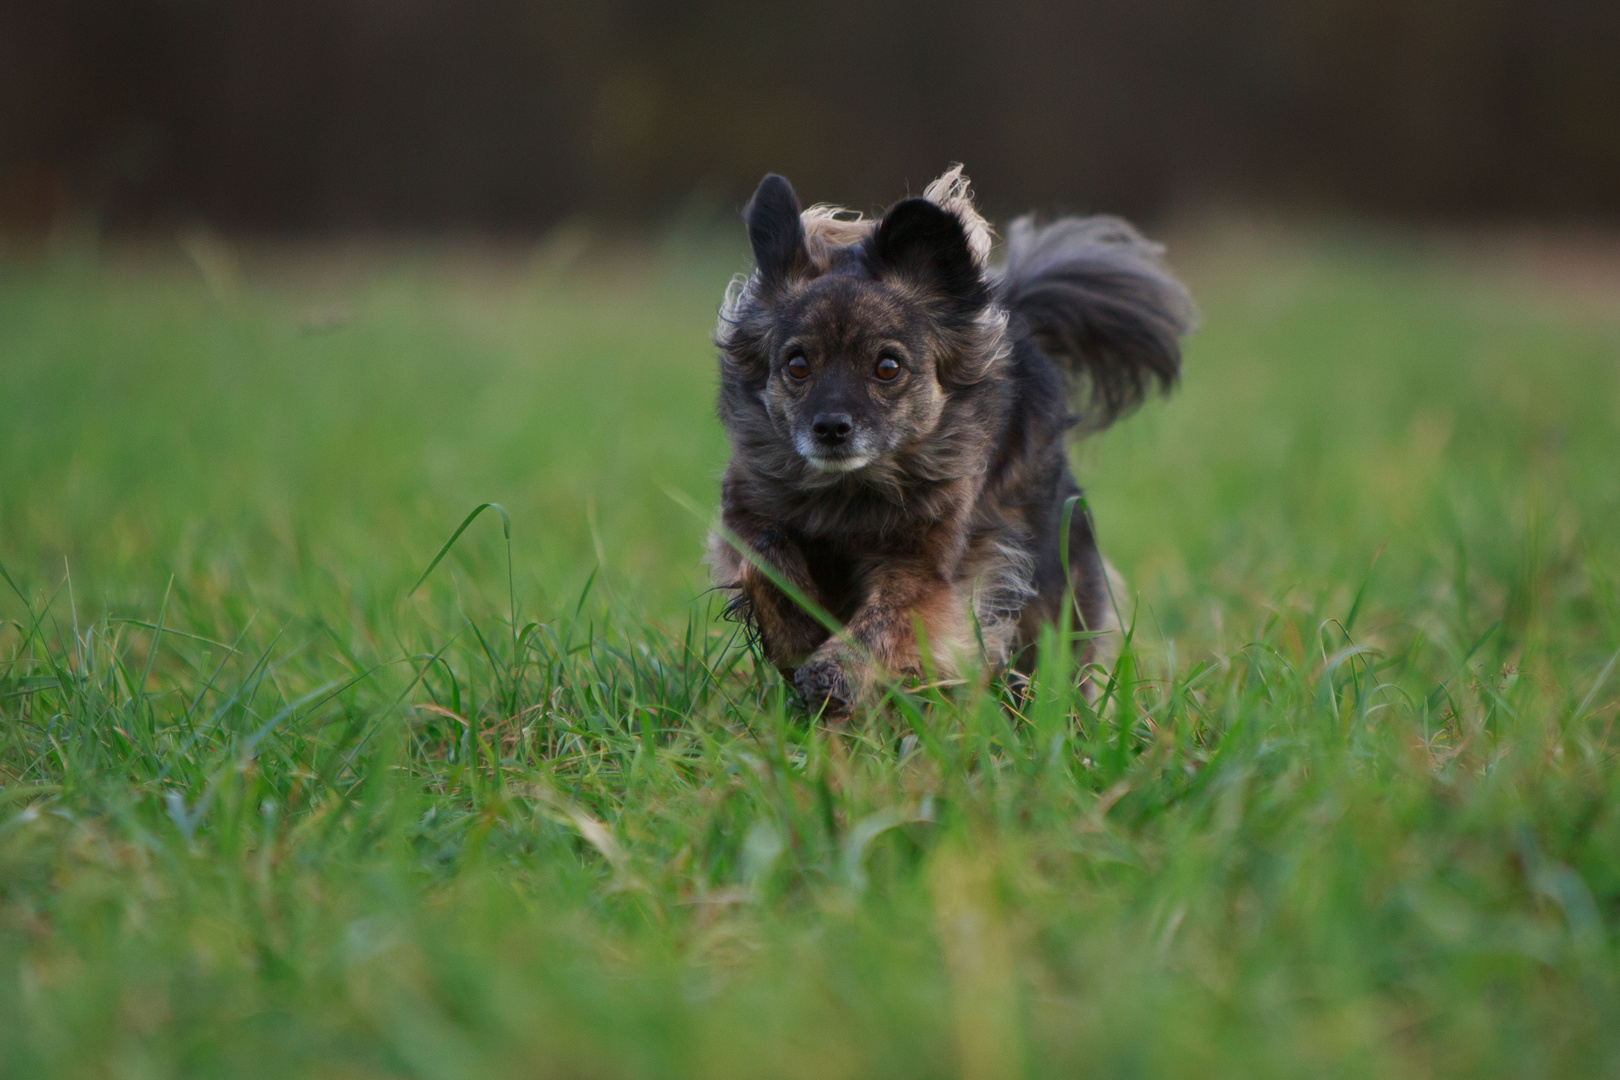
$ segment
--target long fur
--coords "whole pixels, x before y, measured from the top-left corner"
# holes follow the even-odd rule
[[[1162,246],[1147,240],[1125,220],[1109,216],[1067,217],[1037,226],[1033,214],[1014,219],[1008,230],[1005,263],[991,272],[998,301],[1021,319],[1044,353],[1066,367],[1084,404],[1080,416],[1084,431],[1104,429],[1139,406],[1153,387],[1168,393],[1180,376],[1180,339],[1194,328],[1195,310],[1186,289],[1161,265]]]
[[[956,670],[972,651],[988,666],[1029,669],[1040,629],[1072,602],[1082,627],[1115,630],[1110,570],[1097,550],[1087,515],[1075,514],[1067,537],[1059,536],[1062,505],[1080,491],[1067,466],[1066,438],[1110,425],[1180,375],[1179,337],[1192,327],[1192,301],[1159,261],[1160,249],[1117,218],[1064,218],[1039,227],[1028,217],[1012,223],[1002,264],[991,265],[993,230],[975,208],[967,179],[958,166],[875,220],[822,204],[800,211],[792,188],[779,176],[766,177],[745,214],[757,265],[728,288],[715,336],[720,355],[719,411],[733,449],[722,485],[722,517],[729,536],[711,538],[710,562],[717,585],[730,589],[766,655],[811,706],[844,713],[869,692],[878,668],[897,674]],[[832,637],[729,545],[738,538],[788,582],[846,624],[847,638]],[[835,415],[850,422],[848,445],[821,446],[811,419]],[[872,373],[879,355],[903,358],[902,376],[887,384]],[[1107,656],[1108,641],[1082,645],[1083,660]]]

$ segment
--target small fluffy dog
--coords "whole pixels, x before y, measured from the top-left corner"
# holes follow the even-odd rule
[[[1080,491],[1068,467],[1066,436],[1103,429],[1139,404],[1151,389],[1170,390],[1180,373],[1180,339],[1191,327],[1194,312],[1187,291],[1158,263],[1160,249],[1116,217],[1062,218],[1040,226],[1028,215],[1011,223],[1001,265],[990,264],[992,235],[958,166],[874,220],[822,205],[802,210],[787,180],[766,175],[744,212],[756,267],[727,290],[715,336],[720,355],[719,410],[732,450],[722,484],[721,531],[710,539],[710,562],[717,585],[734,591],[734,609],[755,630],[764,652],[811,709],[842,716],[871,694],[878,668],[897,677],[931,671],[948,678],[976,659],[983,668],[1031,670],[1039,627],[1057,621],[1069,591],[1059,546],[1066,542],[1078,625],[1093,630],[1115,628],[1109,568],[1097,550],[1087,515],[1073,513],[1067,537],[1060,537],[1063,505]],[[837,636],[773,583],[773,573],[845,627]],[[1082,663],[1098,658],[1099,641],[1082,645]]]

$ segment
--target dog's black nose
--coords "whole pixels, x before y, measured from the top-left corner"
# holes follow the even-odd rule
[[[839,445],[847,439],[852,430],[851,416],[845,413],[824,413],[813,416],[812,431],[819,441],[830,446]]]

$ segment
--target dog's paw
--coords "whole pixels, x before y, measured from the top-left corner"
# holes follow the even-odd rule
[[[792,682],[801,700],[811,712],[819,712],[830,718],[847,716],[854,708],[855,694],[848,675],[836,660],[821,658],[802,665],[794,672]]]

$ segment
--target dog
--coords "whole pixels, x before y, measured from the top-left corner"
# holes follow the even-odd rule
[[[755,267],[727,288],[714,338],[720,367],[718,409],[732,452],[721,483],[720,527],[709,538],[709,562],[715,585],[732,593],[731,608],[809,710],[838,719],[871,698],[881,677],[952,677],[973,670],[1030,672],[1039,632],[1071,602],[1080,629],[1118,632],[1112,572],[1097,549],[1089,514],[1063,510],[1081,491],[1069,469],[1067,439],[1101,430],[1179,381],[1182,340],[1195,322],[1190,294],[1160,263],[1161,250],[1118,217],[1063,217],[1042,225],[1029,215],[1011,222],[1000,264],[991,264],[993,237],[959,165],[874,219],[822,204],[804,209],[785,178],[767,174],[743,211]],[[1079,644],[1081,665],[1097,663],[1108,644],[1094,633]]]

